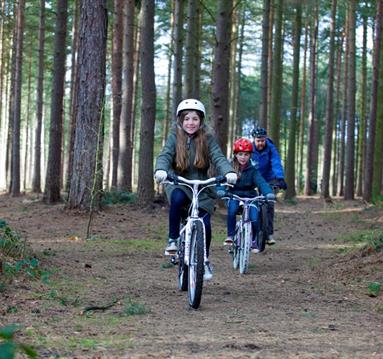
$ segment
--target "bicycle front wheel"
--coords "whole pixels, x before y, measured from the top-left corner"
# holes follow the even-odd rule
[[[189,304],[192,308],[197,309],[200,305],[202,294],[203,281],[204,267],[204,235],[203,224],[199,221],[195,221],[192,231],[190,247],[189,272],[188,294]]]
[[[178,247],[178,255],[179,259],[178,264],[178,287],[180,291],[186,291],[188,288],[188,267],[185,263],[184,261],[185,247],[185,234],[183,233],[179,240]]]
[[[240,256],[240,245],[242,241],[242,233],[241,226],[237,223],[235,235],[233,239],[232,254],[232,259],[233,269],[235,269],[235,270],[239,268]]]
[[[240,274],[244,274],[247,273],[250,259],[250,250],[252,238],[252,227],[251,222],[248,222],[243,225],[242,238],[240,249]]]
[[[265,204],[260,206],[260,221],[259,232],[257,238],[258,250],[259,248],[260,252],[264,251],[266,242],[268,238],[268,222],[267,205]]]

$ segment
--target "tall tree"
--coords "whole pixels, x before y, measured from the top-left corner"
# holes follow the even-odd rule
[[[67,15],[68,4],[67,0],[57,0],[57,11],[55,35],[53,74],[53,81],[51,99],[51,111],[50,120],[49,143],[48,159],[46,179],[44,194],[44,201],[48,203],[54,203],[60,201],[61,174],[62,135],[63,129],[63,105],[64,89],[65,71],[66,49]]]
[[[70,184],[71,174],[72,176],[73,160],[74,142],[77,113],[76,115],[77,107],[77,88],[78,78],[77,74],[78,66],[78,50],[79,36],[78,32],[79,24],[79,0],[74,0],[74,9],[73,32],[72,40],[71,63],[71,79],[70,102],[70,125],[68,147],[68,151],[67,172],[65,188],[68,193],[69,191]]]
[[[262,32],[262,44],[261,67],[261,82],[260,86],[261,90],[261,100],[260,107],[259,122],[260,126],[266,129],[267,127],[268,107],[268,103],[267,99],[268,95],[268,64],[269,46],[270,16],[270,12],[271,0],[263,0],[263,9]]]
[[[280,140],[280,123],[281,107],[283,76],[283,33],[283,10],[284,4],[283,0],[276,0],[275,10],[276,8],[275,33],[271,75],[272,77],[272,90],[270,114],[270,135],[276,147],[279,148]]]
[[[114,9],[113,11],[114,15],[113,30],[112,53],[112,99],[113,103],[112,134],[112,163],[111,189],[117,189],[118,163],[119,151],[120,121],[122,97],[122,70],[123,58],[122,54],[124,26],[123,27],[124,11],[120,10],[125,9],[123,0],[114,0]],[[126,8],[129,4],[125,4]]]
[[[156,105],[156,93],[154,67],[154,0],[143,0],[142,5],[141,52],[141,77],[143,97],[142,95],[141,117],[140,140],[139,163],[138,186],[138,199],[141,204],[148,204],[154,199],[153,171],[153,154],[154,132]]]
[[[75,208],[88,211],[99,206],[100,193],[102,182],[102,163],[100,156],[102,152],[105,87],[107,20],[106,0],[82,0],[80,6],[80,16],[78,68],[77,112],[73,164],[68,203],[68,208],[73,209]]]
[[[173,74],[173,112],[172,110],[173,116],[176,114],[176,110],[179,103],[182,99],[182,70],[183,50],[184,38],[183,34],[184,12],[184,0],[176,0],[172,3],[174,3],[174,51]]]
[[[336,14],[337,0],[332,0],[331,7],[330,34],[328,70],[327,96],[326,111],[324,145],[323,175],[322,184],[322,196],[326,199],[330,198],[329,191],[331,161],[332,146],[333,126],[333,104],[334,88],[333,84],[334,80],[335,35],[336,21]]]
[[[41,143],[42,129],[43,107],[43,94],[44,72],[44,58],[45,36],[45,0],[40,0],[39,29],[38,63],[37,85],[36,94],[36,126],[35,131],[34,154],[34,162],[32,178],[32,191],[36,193],[41,193]]]
[[[371,201],[372,197],[373,166],[374,161],[375,143],[376,129],[377,107],[378,82],[379,78],[380,58],[382,35],[383,0],[377,0],[377,5],[375,29],[374,49],[373,58],[373,68],[372,79],[371,94],[370,111],[368,132],[367,151],[364,184],[363,199],[367,201]]]
[[[348,71],[347,92],[347,141],[346,164],[346,170],[345,189],[344,198],[349,200],[354,199],[354,172],[355,154],[354,156],[355,148],[355,103],[356,81],[356,66],[355,62],[356,48],[355,40],[356,32],[356,17],[355,13],[356,9],[356,0],[351,0],[348,2],[349,8],[348,10],[349,14],[349,29],[348,33],[349,53]]]
[[[17,28],[16,47],[15,70],[15,82],[14,89],[15,87],[14,107],[12,127],[12,151],[11,174],[11,190],[10,192],[12,196],[16,196],[20,195],[20,134],[21,112],[21,101],[22,79],[22,60],[23,52],[24,30],[25,20],[24,16],[25,8],[25,0],[19,0],[17,12]]]
[[[309,107],[309,134],[307,150],[307,168],[305,184],[305,189],[304,191],[306,195],[311,195],[317,192],[317,176],[318,154],[318,120],[316,114],[316,105],[317,95],[316,91],[317,75],[316,69],[317,59],[317,48],[318,26],[318,0],[314,0],[312,12],[312,16],[310,30],[310,84]]]
[[[300,2],[297,2],[295,12],[295,21],[293,43],[293,80],[291,114],[289,136],[289,141],[286,171],[286,179],[288,184],[289,184],[284,196],[288,199],[292,198],[296,195],[295,184],[295,165],[296,143],[297,112],[298,106],[299,80],[300,43],[302,23],[302,6]]]
[[[214,127],[217,136],[218,142],[223,152],[226,153],[228,134],[228,124],[229,110],[228,106],[229,90],[230,68],[230,61],[232,18],[232,0],[218,0],[216,31],[216,44],[213,68],[212,102],[212,115]]]

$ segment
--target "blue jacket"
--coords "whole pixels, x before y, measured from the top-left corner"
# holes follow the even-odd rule
[[[265,147],[262,151],[258,151],[253,142],[253,147],[252,160],[254,165],[255,165],[267,182],[269,182],[275,179],[284,179],[284,171],[281,163],[281,159],[278,151],[275,146],[269,138],[267,138]]]
[[[233,193],[239,196],[246,197],[252,197],[258,195],[254,187],[258,187],[259,191],[264,195],[269,193],[273,193],[271,188],[256,168],[250,163],[240,174],[240,176],[236,183],[233,187],[229,187],[229,192]]]

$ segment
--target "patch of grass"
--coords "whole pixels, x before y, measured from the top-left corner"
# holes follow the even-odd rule
[[[165,269],[174,268],[174,264],[173,264],[169,261],[162,263],[160,267],[162,268],[160,269]]]
[[[101,204],[104,205],[122,204],[135,202],[136,198],[136,193],[121,191],[112,191],[108,192],[104,192],[102,197]]]
[[[369,282],[367,286],[367,294],[371,297],[377,297],[380,293],[382,289],[382,283],[378,282]]]
[[[22,352],[30,358],[37,358],[37,354],[31,346],[21,343],[17,342],[15,339],[15,333],[21,328],[17,325],[11,325],[4,327],[0,328],[0,352],[1,358],[11,359],[16,357],[16,352]]]
[[[381,252],[383,249],[383,230],[379,229],[373,230],[367,230],[359,231],[346,235],[337,238],[351,244],[351,248],[349,250],[345,249],[344,252],[355,251],[360,251],[364,253],[362,254],[369,255],[377,252]]]
[[[92,248],[95,246],[102,247],[104,253],[109,255],[112,254],[128,252],[133,252],[137,251],[142,252],[156,252],[163,249],[164,242],[151,239],[129,239],[107,240],[99,237],[95,239],[85,243],[85,248]]]
[[[313,270],[319,266],[321,262],[321,259],[317,257],[311,257],[308,261],[308,265],[311,270]]]
[[[146,306],[144,304],[133,301],[131,298],[127,298],[124,303],[124,309],[123,311],[125,315],[129,316],[138,315],[142,315],[150,313],[150,309]]]
[[[298,202],[296,198],[291,198],[293,199],[284,199],[284,203],[288,205],[294,206],[298,205]]]

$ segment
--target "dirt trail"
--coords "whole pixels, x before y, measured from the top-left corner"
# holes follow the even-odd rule
[[[383,305],[382,294],[375,299],[366,295],[366,284],[370,281],[383,281],[383,263],[381,253],[364,258],[340,255],[339,250],[345,243],[335,239],[359,229],[383,227],[382,211],[365,209],[362,203],[339,201],[330,206],[315,198],[299,198],[296,205],[277,203],[276,245],[268,248],[264,254],[252,255],[250,272],[242,277],[231,268],[230,258],[222,245],[225,234],[224,223],[224,211],[219,210],[213,218],[214,235],[211,253],[214,275],[213,280],[205,285],[200,310],[188,309],[186,294],[177,290],[176,269],[168,266],[167,260],[162,255],[167,226],[167,210],[159,207],[143,212],[131,206],[113,206],[96,216],[92,227],[94,235],[93,240],[82,240],[88,217],[65,212],[62,205],[50,206],[29,200],[0,196],[0,216],[27,238],[42,261],[43,266],[56,269],[48,283],[19,281],[1,295],[0,324],[19,323],[23,325],[20,340],[35,345],[41,357],[94,358],[383,358]],[[106,305],[116,303],[108,309],[84,313],[84,308],[91,305]],[[128,315],[129,308],[148,313],[139,315]]]

